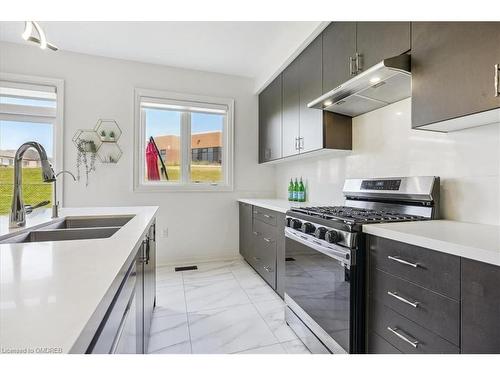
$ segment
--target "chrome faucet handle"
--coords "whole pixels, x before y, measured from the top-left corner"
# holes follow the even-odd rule
[[[47,200],[38,203],[34,205],[26,205],[24,206],[25,210],[26,213],[28,214],[32,213],[33,210],[44,206],[49,204],[51,202]]]
[[[57,192],[56,188],[57,184],[57,177],[60,175],[65,173],[70,175],[76,183],[77,180],[74,174],[71,172],[67,170],[61,170],[55,175],[54,184],[54,190],[53,188],[54,193],[52,209],[52,218],[57,218],[58,216],[59,202],[57,199]]]

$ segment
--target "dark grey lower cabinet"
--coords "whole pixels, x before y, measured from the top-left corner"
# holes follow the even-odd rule
[[[86,352],[94,354],[120,354],[143,353],[147,352],[150,333],[152,316],[156,298],[156,267],[155,222],[148,229],[147,235],[136,246],[136,251],[118,290],[101,323],[89,347]]]
[[[284,214],[281,213],[240,202],[239,211],[240,223],[239,221],[240,254],[269,285],[283,298],[284,296],[284,264],[285,260],[284,253],[284,223],[285,219]]]
[[[459,353],[476,354],[489,353],[500,354],[500,267],[375,236],[368,236],[367,242],[369,251],[369,297],[367,301],[368,353],[390,354],[399,352],[408,353]]]
[[[461,278],[462,292],[462,353],[491,353],[500,354],[500,267],[480,262],[467,259],[462,259],[462,274]]]

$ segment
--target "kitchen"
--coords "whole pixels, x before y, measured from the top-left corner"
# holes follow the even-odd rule
[[[12,158],[2,169],[6,202],[0,221],[1,280],[0,341],[1,353],[272,354],[481,354],[500,354],[500,296],[496,286],[500,278],[500,22],[346,21],[322,22],[202,22],[110,22],[0,21],[0,150]],[[185,35],[158,48],[146,38],[163,35]],[[187,41],[197,46],[188,54],[181,54]],[[242,45],[221,42],[229,34]],[[257,43],[264,37],[275,38],[273,43]],[[249,53],[265,57],[250,62]],[[209,42],[196,40],[204,34]]]

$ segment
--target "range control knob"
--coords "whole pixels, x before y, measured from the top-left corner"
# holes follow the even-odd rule
[[[312,233],[314,233],[315,229],[315,226],[313,224],[306,222],[305,221],[302,225],[301,229],[303,233],[307,234]]]
[[[325,234],[325,240],[331,243],[336,243],[340,240],[340,236],[339,235],[336,231],[330,230]]]
[[[291,227],[294,229],[301,229],[302,224],[300,220],[296,219],[293,219],[291,223]]]
[[[318,227],[315,232],[314,234],[316,238],[323,240],[325,239],[325,234],[327,233],[327,229],[324,227]]]
[[[293,219],[289,217],[287,217],[286,220],[286,226],[288,227],[292,227],[292,221]]]

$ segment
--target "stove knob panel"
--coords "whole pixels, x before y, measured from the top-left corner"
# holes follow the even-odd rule
[[[336,243],[340,240],[340,236],[339,235],[336,231],[330,230],[325,235],[325,240],[331,243]]]
[[[291,223],[291,227],[294,229],[298,230],[301,229],[302,223],[301,221],[297,219],[293,219]]]
[[[314,225],[310,223],[306,222],[305,221],[302,225],[301,229],[303,233],[307,234],[312,233],[314,233],[315,229],[316,229]]]
[[[314,234],[316,238],[323,240],[325,239],[325,234],[327,233],[327,229],[324,227],[318,227],[315,232]]]

